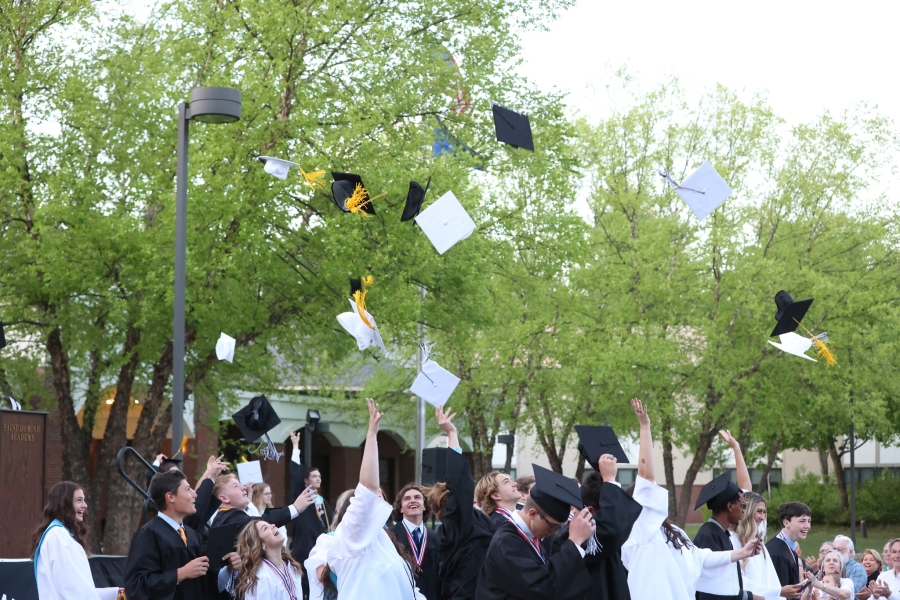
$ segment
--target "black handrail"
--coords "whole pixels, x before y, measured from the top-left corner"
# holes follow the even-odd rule
[[[126,453],[131,453],[146,467],[149,473],[156,474],[157,470],[140,455],[134,448],[126,446],[121,449],[117,455],[116,462],[119,474],[135,489],[145,498],[145,508],[148,503],[156,507],[150,496],[149,492],[145,490],[126,473],[124,467],[124,460]]]

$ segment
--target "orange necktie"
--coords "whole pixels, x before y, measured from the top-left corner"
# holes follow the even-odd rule
[[[178,531],[181,538],[186,546],[188,545],[186,535],[183,527],[180,527]]]

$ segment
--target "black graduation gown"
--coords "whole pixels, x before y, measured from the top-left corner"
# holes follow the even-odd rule
[[[782,586],[793,585],[800,583],[799,573],[800,557],[781,539],[776,536],[769,540],[766,545],[767,550],[780,582]]]
[[[201,547],[205,547],[205,543],[208,531],[208,527],[207,523],[209,519],[217,510],[221,504],[221,500],[212,497],[212,492],[214,485],[214,481],[205,477],[198,487],[196,491],[197,496],[195,500],[195,504],[196,512],[184,519],[184,525],[189,526],[197,532],[201,540]]]
[[[133,537],[127,559],[125,573],[125,592],[129,600],[193,600],[207,598],[207,581],[205,577],[190,579],[177,583],[177,570],[192,560],[202,555],[199,538],[195,531],[189,527],[184,527],[187,540],[187,546],[173,527],[157,516],[152,519],[137,531]]]
[[[568,541],[562,545],[557,553],[542,562],[532,546],[521,534],[513,522],[507,522],[498,529],[491,541],[479,579],[476,600],[567,600],[581,598],[591,589],[592,580],[576,545]]]
[[[315,508],[315,506],[311,506],[301,513],[294,522],[291,546],[291,551],[293,558],[302,564],[307,559],[319,536],[328,532],[328,524],[333,523],[334,514],[332,508],[325,499],[323,505],[325,513],[324,520]],[[291,484],[290,489],[290,498],[295,500],[306,487],[304,481],[308,475],[308,471],[305,465],[290,461]]]
[[[429,600],[440,600],[440,577],[439,573],[440,561],[440,536],[434,531],[426,527],[426,543],[425,552],[421,566],[415,575],[415,582],[421,593]],[[390,528],[393,534],[411,556],[415,556],[406,532],[405,526],[401,521]]]
[[[611,484],[603,484],[600,489],[598,510],[594,513],[593,519],[596,525],[596,536],[601,548],[595,555],[585,554],[584,562],[593,582],[593,588],[583,596],[583,600],[631,600],[627,580],[628,574],[621,561],[621,548],[630,535],[633,526],[643,508],[618,486]],[[556,553],[568,540],[568,522],[553,539],[551,555]]]
[[[726,551],[730,552],[734,550],[729,535],[718,523],[713,523],[708,521],[701,526],[693,540],[693,544],[700,548],[704,548],[716,551]],[[734,568],[737,570],[740,589],[739,594],[734,596],[727,596],[711,594],[702,592],[696,592],[696,596],[697,600],[741,600],[745,597],[742,576],[740,568],[740,561],[734,563]]]
[[[494,532],[501,527],[504,523],[508,521],[507,517],[498,511],[493,511],[489,516]]]
[[[439,572],[441,583],[440,600],[474,600],[480,572],[496,526],[494,521],[472,505],[475,485],[467,458],[450,449],[446,454],[446,484],[450,492],[446,499],[446,508],[441,519],[440,538],[440,559]]]

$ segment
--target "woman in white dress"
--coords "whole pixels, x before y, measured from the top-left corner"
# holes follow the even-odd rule
[[[383,414],[378,411],[378,405],[368,397],[369,423],[360,471],[359,483],[346,505],[338,510],[334,535],[326,554],[327,564],[319,564],[316,575],[323,587],[326,600],[335,597],[348,600],[425,600],[416,587],[412,569],[415,564],[412,558],[402,553],[401,548],[385,529],[385,524],[394,507],[383,499],[379,484],[379,463],[376,437]]]
[[[242,564],[236,587],[237,596],[249,600],[301,600],[303,596],[301,584],[302,569],[299,563],[291,557],[289,550],[284,546],[284,538],[279,528],[262,520],[254,520],[246,525],[238,536],[237,551],[241,558]]]
[[[632,405],[640,425],[640,451],[638,471],[633,497],[644,507],[622,549],[622,561],[628,572],[629,591],[633,600],[694,600],[696,591],[722,595],[737,595],[739,588],[736,569],[732,563],[751,556],[758,551],[761,545],[756,539],[739,550],[717,552],[694,546],[684,531],[668,521],[668,490],[655,484],[650,423],[647,410],[638,399],[632,399]]]
[[[87,505],[82,487],[76,483],[64,481],[53,486],[48,495],[48,501],[43,510],[42,523],[34,533],[35,547],[33,562],[39,597],[43,600],[115,600],[121,588],[95,588],[86,551],[86,541],[88,530],[84,522]]]

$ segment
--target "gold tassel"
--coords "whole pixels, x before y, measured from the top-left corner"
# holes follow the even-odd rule
[[[314,190],[317,188],[324,188],[324,184],[323,180],[325,175],[325,170],[316,170],[309,173],[306,172],[300,167],[301,174],[303,177],[307,186]]]
[[[836,357],[834,356],[833,347],[833,342],[824,342],[814,335],[807,329],[794,317],[794,320],[811,338],[817,347],[816,353],[818,357],[823,358],[826,362],[828,367],[837,365]]]
[[[387,192],[378,195],[373,197],[366,197],[368,193],[364,187],[357,183],[353,193],[345,202],[345,207],[351,212],[367,218],[372,216],[372,215],[362,210],[365,205],[371,203],[372,200],[385,196]]]
[[[366,308],[365,299],[368,290],[365,288],[371,286],[374,282],[374,278],[371,276],[361,278],[361,282],[364,287],[364,289],[354,292],[354,301],[356,305],[358,314],[366,326],[376,331],[376,328],[369,320],[366,315],[367,310]]]

